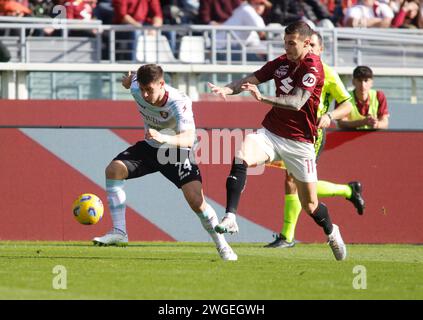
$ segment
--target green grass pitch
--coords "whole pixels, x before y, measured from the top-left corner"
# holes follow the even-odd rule
[[[186,243],[150,242],[130,243],[127,248],[109,247],[95,247],[89,242],[22,242],[2,241],[0,245],[0,299],[201,299],[260,299],[423,299],[423,246],[409,245],[348,245],[348,257],[346,261],[336,262],[328,246],[323,244],[299,244],[293,249],[264,249],[261,244],[232,244],[240,259],[235,262],[222,262],[211,243]],[[66,282],[59,283],[67,289],[53,289],[59,278],[64,276],[63,270],[58,273],[52,273],[57,264],[66,268]]]

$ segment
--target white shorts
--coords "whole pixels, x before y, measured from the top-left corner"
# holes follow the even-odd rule
[[[316,159],[314,146],[312,143],[302,142],[281,137],[274,134],[264,128],[260,128],[256,133],[248,134],[249,138],[253,138],[257,142],[259,146],[270,158],[270,162],[277,161],[283,161],[288,172],[294,176],[298,180],[304,182],[317,182]]]

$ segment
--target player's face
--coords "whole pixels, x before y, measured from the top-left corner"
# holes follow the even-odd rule
[[[367,95],[372,87],[373,85],[373,79],[369,78],[367,79],[353,79],[353,84],[358,95]]]
[[[309,50],[310,38],[306,38],[304,39],[297,33],[293,34],[285,34],[284,41],[284,42],[286,53],[288,60],[293,61],[297,61],[303,58],[308,51]]]
[[[156,82],[153,82],[147,85],[143,85],[139,84],[139,88],[140,88],[143,99],[149,103],[153,105],[160,105],[162,98],[163,100],[164,90],[164,80],[160,80]]]
[[[317,35],[312,35],[310,39],[310,52],[314,54],[319,56],[322,54],[323,50],[322,46],[321,46]]]

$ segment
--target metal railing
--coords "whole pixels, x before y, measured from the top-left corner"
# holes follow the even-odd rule
[[[161,63],[168,74],[173,85],[187,92],[195,101],[202,92],[207,92],[207,82],[226,83],[257,70],[263,63],[284,53],[283,44],[284,27],[280,26],[270,26],[263,30],[255,28],[195,25],[187,26],[164,26],[160,28],[148,27],[136,28],[126,25],[103,25],[97,21],[64,20],[31,18],[27,19],[20,18],[0,17],[0,40],[7,45],[13,56],[12,62],[0,64],[2,98],[14,99],[43,98],[119,99],[127,95],[120,89],[118,73],[134,70],[142,63]],[[385,29],[363,29],[337,28],[319,30],[322,34],[325,46],[323,60],[336,68],[344,78],[345,84],[349,86],[352,69],[359,64],[367,64],[375,70],[376,80],[381,79],[392,99],[414,103],[423,101],[423,30]],[[267,39],[258,46],[249,46],[237,36],[237,31],[265,31]],[[44,29],[54,32],[54,36],[41,36]],[[274,89],[271,83],[264,88],[267,93],[272,93]],[[81,36],[81,32],[89,32],[90,36]]]
[[[140,64],[83,63],[79,64],[63,63],[0,63],[1,87],[2,98],[9,99],[99,99],[129,99],[130,95],[124,90],[120,84],[121,75],[131,70],[135,71]],[[167,76],[167,82],[185,92],[194,100],[198,100],[201,94],[208,92],[207,82],[224,84],[253,72],[260,67],[256,65],[173,64],[162,64]],[[415,104],[421,104],[423,100],[423,68],[380,68],[373,68],[375,76],[375,87],[384,90],[389,101],[404,102]],[[347,87],[351,84],[351,75],[354,67],[335,67]],[[260,87],[262,92],[269,95],[274,95],[274,83],[270,81]]]
[[[97,21],[84,22],[79,20],[31,19],[32,20],[0,17],[0,40],[6,42],[13,55],[13,62],[60,62],[77,63],[81,62],[136,63],[150,62],[167,63],[181,63],[181,43],[183,38],[193,36],[203,39],[190,48],[192,53],[203,55],[205,63],[218,64],[259,64],[263,61],[272,59],[284,53],[283,44],[284,27],[273,26],[263,29],[239,26],[179,25],[166,25],[160,28],[149,26],[138,28],[127,25],[103,25]],[[335,66],[353,66],[359,64],[366,64],[382,67],[390,67],[394,64],[399,67],[423,67],[423,30],[342,28],[319,29],[323,36],[325,47],[324,60]],[[267,38],[257,46],[249,46],[236,35],[239,31],[265,32]],[[42,36],[45,29],[54,29],[54,37]],[[91,36],[80,36],[84,32]],[[35,50],[33,44],[39,44]],[[148,36],[154,32],[154,37]],[[144,61],[138,58],[144,56]]]

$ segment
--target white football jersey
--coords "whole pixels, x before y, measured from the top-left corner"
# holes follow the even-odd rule
[[[130,90],[133,97],[137,104],[138,110],[143,118],[145,129],[151,128],[171,135],[175,135],[187,130],[195,130],[195,126],[191,99],[185,94],[172,87],[165,84],[165,88],[167,97],[167,101],[160,107],[154,106],[144,100],[141,94],[141,91],[137,82],[136,76],[134,76],[132,82]],[[161,144],[153,140],[146,139],[147,143],[152,146],[158,148]]]

